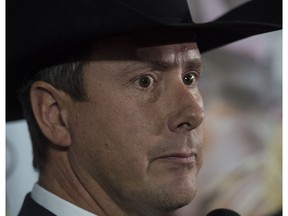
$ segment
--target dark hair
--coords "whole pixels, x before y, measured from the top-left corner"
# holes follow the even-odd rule
[[[52,85],[57,89],[61,90],[67,93],[75,100],[79,101],[83,101],[87,100],[86,92],[84,83],[83,62],[76,62],[72,63],[67,63],[59,65],[49,67],[40,71],[31,79],[27,82],[20,91],[20,99],[25,117],[27,121],[33,148],[33,164],[34,168],[41,171],[41,170],[45,163],[47,158],[46,157],[47,147],[51,142],[45,137],[40,129],[38,124],[36,120],[31,106],[30,97],[30,90],[33,82],[38,81],[44,81]]]

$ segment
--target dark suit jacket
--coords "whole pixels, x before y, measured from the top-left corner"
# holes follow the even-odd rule
[[[52,213],[40,205],[35,202],[31,197],[31,195],[30,193],[26,195],[25,199],[19,214],[17,215],[20,216],[54,216],[56,215]]]

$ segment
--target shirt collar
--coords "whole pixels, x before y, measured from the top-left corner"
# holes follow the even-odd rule
[[[54,214],[58,216],[96,216],[96,215],[81,208],[57,196],[46,190],[38,184],[36,182],[31,193],[31,196],[34,201],[48,210]]]

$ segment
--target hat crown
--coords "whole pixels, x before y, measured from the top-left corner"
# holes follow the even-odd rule
[[[138,1],[132,0],[114,0],[117,1],[121,4],[131,8],[145,14],[147,16],[164,23],[171,23],[171,24],[175,23],[188,22],[192,23],[192,18],[189,9],[188,5],[187,0],[167,0],[163,1],[159,0],[136,0]]]
[[[81,59],[85,53],[84,47],[89,46],[89,42],[106,37],[126,34],[137,32],[168,30],[172,32],[181,32],[181,35],[194,41],[195,37],[200,51],[204,52],[240,39],[262,33],[281,29],[282,0],[253,0],[223,16],[216,21],[194,24],[190,13],[187,0],[7,0],[6,5],[6,106],[6,117],[8,121],[23,118],[16,92],[23,83],[23,79],[28,73],[32,76],[41,69],[54,65]],[[171,37],[170,33],[164,36]]]

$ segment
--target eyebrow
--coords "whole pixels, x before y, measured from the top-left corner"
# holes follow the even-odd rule
[[[123,72],[128,73],[132,72],[136,70],[142,70],[146,68],[149,68],[153,70],[162,71],[167,71],[174,68],[178,67],[181,65],[177,62],[171,62],[160,60],[156,60],[158,61],[136,61],[130,64],[126,67],[125,68]],[[186,61],[183,65],[180,66],[185,70],[193,70],[202,71],[203,69],[203,59],[201,58],[197,58],[195,59],[190,60]]]
[[[200,59],[196,59],[190,60],[184,65],[184,69],[187,71],[195,71],[202,72],[204,67],[204,61],[202,57]]]

